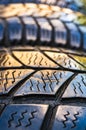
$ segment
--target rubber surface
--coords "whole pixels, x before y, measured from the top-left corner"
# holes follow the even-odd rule
[[[66,50],[62,48],[57,49],[53,47],[52,48],[48,47],[33,47],[29,46],[21,47],[22,46],[18,47],[2,48],[0,51],[0,127],[4,130],[54,130],[58,129],[65,130],[84,130],[86,127],[86,120],[85,122],[86,116],[86,53],[76,51]]]
[[[0,129],[3,130],[66,130],[86,130],[86,67],[86,20],[86,16],[81,13],[72,11],[71,9],[61,8],[65,6],[69,8],[69,5],[73,10],[82,11],[82,5],[75,6],[72,0],[68,0],[64,1],[29,1],[30,2],[43,3],[47,3],[45,4],[35,4],[31,3],[27,4],[17,4],[19,2],[24,2],[22,1],[10,0],[4,1],[0,0],[0,4],[6,4],[8,5],[0,5]],[[47,4],[52,4],[58,5],[60,6],[48,5]],[[12,2],[16,4],[9,4]]]
[[[85,36],[86,32],[86,28],[85,24],[86,22],[85,20],[83,22],[82,18],[84,17],[84,19],[86,18],[86,16],[81,13],[77,12],[73,12],[72,10],[64,8],[61,8],[57,6],[52,6],[40,4],[34,4],[30,3],[32,4],[14,4],[6,6],[0,6],[1,10],[0,17],[0,45],[4,46],[25,45],[38,45],[59,46],[63,46],[67,48],[74,48],[82,50],[86,50],[86,40]]]
[[[59,7],[64,7],[69,8],[73,10],[83,12],[84,10],[83,11],[84,4],[85,3],[80,0],[0,0],[0,4],[4,5],[3,4],[5,5],[15,3],[34,3],[41,4],[39,3],[43,4],[56,5],[61,6]]]

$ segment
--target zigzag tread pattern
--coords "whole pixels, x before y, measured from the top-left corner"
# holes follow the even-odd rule
[[[72,81],[68,86],[64,94],[63,93],[63,98],[65,98],[72,97],[70,98],[77,97],[81,97],[86,98],[86,93],[85,95],[86,91],[86,84],[85,80],[86,78],[86,74],[81,74],[77,75],[75,79],[72,80]]]
[[[41,53],[39,51],[35,51],[35,49],[33,52],[29,51],[30,52],[25,52],[21,51],[23,52],[16,51],[18,52],[13,52],[15,56],[19,59],[21,59],[21,60],[25,65],[30,66],[39,66],[37,67],[46,66],[44,67],[49,66],[49,67],[52,66],[56,65]]]
[[[0,52],[0,68],[3,67],[9,67],[14,66],[15,63],[15,66],[21,66],[21,64],[17,61],[8,53],[4,52]]]
[[[58,91],[62,84],[64,84],[64,83],[72,74],[73,73],[62,71],[48,70],[46,71],[45,69],[44,71],[40,71],[35,74],[22,85],[14,95],[15,96],[22,96],[32,94],[36,94],[34,95],[39,94],[44,94],[49,95],[47,94],[55,95],[57,91]]]
[[[30,129],[33,130],[31,129],[35,130],[34,124],[35,126],[36,124],[36,129],[38,129],[39,130],[45,117],[46,113],[48,109],[48,105],[44,105],[40,104],[41,105],[33,104],[28,104],[24,105],[18,104],[17,105],[15,104],[13,105],[11,105],[7,106],[3,114],[1,115],[0,120],[0,128],[2,125],[2,129],[4,130],[4,129],[8,130],[10,129],[12,130],[17,129],[15,130],[20,129],[26,130]],[[6,121],[4,122],[3,118],[5,117],[3,116],[7,116],[7,119],[5,118]],[[3,127],[3,122],[6,125],[4,126]],[[9,110],[10,108],[10,112]],[[41,115],[41,119],[40,117]],[[40,121],[37,121],[38,120]]]
[[[21,127],[22,126],[22,122],[24,119],[26,115],[27,117],[28,111],[26,110],[22,112],[21,111],[21,115],[22,116],[18,117],[18,122],[15,127]],[[38,112],[36,110],[31,112],[31,117],[28,118],[28,123],[24,126],[26,127],[30,127],[28,126],[32,125],[32,121],[35,117],[35,114]],[[18,113],[19,112],[15,112],[11,114],[11,117],[8,121],[8,127],[12,127],[12,122],[14,122],[16,120],[14,119],[15,117]]]
[[[71,57],[70,57],[66,54],[63,52],[62,53],[58,52],[46,51],[48,50],[42,51],[41,49],[37,51],[33,50],[35,51],[27,51],[29,52],[21,51],[22,52],[17,51],[13,51],[13,54],[19,59],[21,59],[22,63],[26,65],[26,66],[41,67],[63,67],[71,69],[75,69],[75,70],[79,68],[80,70],[84,70],[86,67],[84,65],[85,59],[83,63],[83,59],[82,61],[83,58],[79,56],[78,57],[78,63],[73,57],[77,57],[76,55],[73,55],[71,54],[72,57]],[[84,60],[85,58],[85,57],[84,55]]]
[[[12,70],[2,71],[1,72],[0,88],[0,94],[4,93],[2,94],[4,94],[9,92],[11,88],[15,87],[15,84],[22,80],[25,76],[30,74],[32,71],[33,70],[28,70],[28,72],[26,68],[26,70],[21,69],[23,70],[14,70],[10,69]]]
[[[66,129],[64,130],[73,129],[75,130],[80,129],[85,129],[85,125],[86,124],[82,125],[81,126],[83,118],[85,122],[85,115],[86,108],[85,107],[77,106],[62,105],[60,105],[57,110],[54,123],[53,128],[53,130],[56,130],[54,129],[58,128],[62,130]],[[84,114],[82,114],[83,112]]]

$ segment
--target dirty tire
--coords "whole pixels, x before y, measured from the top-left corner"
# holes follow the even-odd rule
[[[85,130],[86,128],[86,72],[86,53],[83,52],[73,51],[61,48],[58,49],[53,47],[37,47],[25,46],[23,47],[16,47],[4,48],[0,49],[0,128],[3,130],[58,130]]]

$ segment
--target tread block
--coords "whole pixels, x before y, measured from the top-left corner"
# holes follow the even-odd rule
[[[10,18],[8,18],[7,21],[7,31],[9,39],[9,41],[14,41],[15,40],[20,41],[22,38],[22,25],[19,19],[20,18],[14,17]]]
[[[55,52],[47,51],[45,48],[45,51],[43,51],[46,55],[46,56],[42,53],[39,51],[34,51],[36,50],[32,51],[26,51],[28,52],[22,51],[13,51],[13,54],[18,58],[16,59],[21,59],[21,62],[26,65],[28,66],[39,67],[47,67],[45,66],[49,67],[53,67],[58,68],[59,66],[71,69],[78,69],[83,70],[85,69],[83,65],[84,63],[85,65],[85,58],[83,59],[82,64],[82,65],[76,62],[73,58],[75,58],[76,60],[75,56],[73,56],[71,55],[72,58],[70,58],[67,54]],[[77,61],[80,62],[81,62],[81,59],[83,58],[79,57],[79,58],[77,57]],[[52,59],[47,58],[49,57]]]
[[[31,95],[31,94],[38,95],[36,94],[41,95],[39,94],[48,95],[54,95],[56,94],[58,90],[61,86],[73,73],[71,72],[58,71],[52,70],[53,71],[49,70],[43,70],[45,71],[40,71],[35,74],[26,81],[19,89],[14,95],[14,96],[18,96]]]
[[[81,44],[81,37],[80,33],[75,24],[71,23],[66,23],[66,25],[70,33],[70,44],[72,47],[76,47],[79,48]]]
[[[52,21],[51,19],[51,23],[54,27],[54,29],[55,41],[56,43],[65,44],[67,43],[67,31],[64,26],[60,20],[53,19]]]
[[[81,56],[75,55],[77,54],[72,55],[72,54],[70,55],[66,54],[64,49],[61,54],[57,49],[53,48],[52,47],[52,52],[50,47],[49,46],[48,51],[45,47],[44,50],[40,47],[41,48],[33,48],[33,46],[31,50],[29,46],[27,47],[28,46],[20,48],[19,47],[14,50],[16,51],[12,50],[12,54],[11,55],[8,49],[6,53],[6,50],[4,50],[0,51],[0,68],[3,67],[3,68],[8,67],[19,67],[23,65],[23,66],[42,67],[51,67],[49,68],[53,67],[57,68],[62,67],[60,68],[64,67],[70,69],[86,70],[85,69],[86,67],[85,62],[86,64],[86,59],[84,55],[83,58],[81,54]],[[26,52],[25,50],[26,48]]]
[[[76,78],[72,80],[72,81],[68,86],[63,96],[63,98],[67,98],[71,97],[69,98],[78,97],[86,98],[86,74],[79,74],[79,75],[75,77]]]
[[[69,23],[73,21],[78,17],[74,14],[74,12],[71,11],[71,10],[68,10],[67,14],[65,11],[67,11],[67,10],[63,9],[64,12],[66,13],[63,13],[61,14],[60,19],[61,21]],[[69,13],[68,13],[69,12]]]
[[[75,130],[84,130],[86,127],[86,121],[85,123],[86,117],[86,107],[76,106],[60,105],[62,106],[59,106],[57,111],[54,123],[53,128],[52,130],[57,130],[55,129],[64,130],[72,130],[70,129]]]
[[[0,51],[0,68],[3,67],[13,67],[14,65],[17,66],[21,66],[21,64],[8,53],[4,51]]]
[[[71,58],[72,59],[76,61],[76,62],[80,64],[86,68],[86,56],[81,56],[75,55],[73,56],[69,54],[69,55]],[[79,53],[80,53],[80,52],[79,51]],[[82,53],[82,55],[83,55],[83,54]]]
[[[3,130],[20,130],[18,129],[25,130],[29,130],[27,129],[34,130],[40,130],[41,127],[45,116],[48,109],[48,105],[38,105],[34,104],[34,105],[29,104],[31,105],[25,104],[26,105],[16,104],[18,105],[13,104],[15,105],[10,105],[5,108],[5,110],[2,114],[0,118],[0,126],[2,129]]]
[[[50,42],[51,40],[52,32],[52,28],[46,18],[40,18],[36,19],[40,27],[40,41],[43,42]]]
[[[27,70],[20,69],[22,70],[17,70],[13,69],[15,70],[10,70],[0,71],[0,95],[8,93],[14,86],[15,88],[15,86],[18,82],[23,80],[26,76],[30,75],[33,71],[34,70],[29,70],[25,69]]]
[[[54,63],[41,53],[38,51],[34,51],[36,50],[32,51],[25,51],[27,52],[23,51],[19,52],[21,51],[14,51],[13,53],[19,60],[21,58],[22,63],[23,63],[28,66],[32,66],[35,67],[33,66],[38,67],[42,67],[42,66],[46,67],[47,66],[48,67],[55,66],[55,63]]]
[[[62,66],[63,67],[71,69],[73,69],[77,70],[77,69],[81,70],[86,69],[82,66],[84,65],[81,65],[78,63],[72,58],[71,58],[67,55],[63,53],[59,54],[61,53],[58,53],[54,52],[56,53],[50,52],[45,51],[45,55],[46,54],[53,59],[54,59],[55,62],[57,62],[57,64]],[[77,60],[80,61],[80,59]]]
[[[37,36],[38,28],[36,24],[36,23],[32,17],[24,17],[22,18],[25,28],[25,33],[26,41],[32,40],[33,41],[37,40]]]

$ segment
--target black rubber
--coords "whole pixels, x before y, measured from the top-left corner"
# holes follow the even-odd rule
[[[59,49],[46,47],[36,47],[27,46],[23,47],[18,47],[2,48],[0,51],[0,128],[3,130],[57,130],[55,129],[62,130],[85,130],[86,124],[86,68],[86,53],[67,50],[60,48]],[[83,126],[82,124],[83,121]]]
[[[35,45],[58,46],[62,46],[68,48],[74,48],[82,50],[86,50],[86,43],[85,36],[86,32],[85,19],[83,22],[82,18],[84,17],[84,20],[86,16],[78,12],[73,12],[72,10],[64,8],[63,9],[59,7],[55,6],[44,5],[40,4],[34,4],[30,3],[32,4],[14,4],[6,6],[1,6],[0,23],[0,45],[5,46],[24,45]]]

